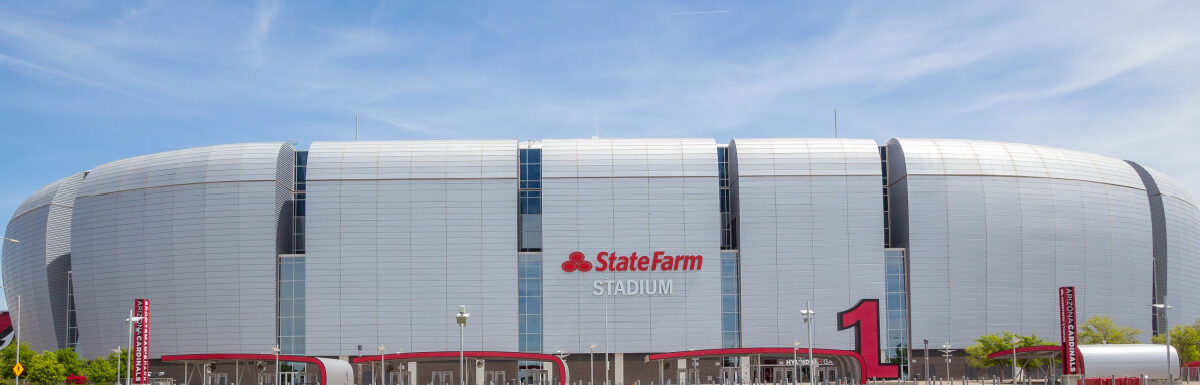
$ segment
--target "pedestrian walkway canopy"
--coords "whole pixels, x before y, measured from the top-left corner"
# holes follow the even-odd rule
[[[506,359],[524,361],[536,361],[553,363],[556,367],[555,371],[559,376],[559,385],[565,385],[569,383],[569,373],[563,360],[557,356],[546,354],[497,351],[463,351],[463,358],[482,359]],[[457,360],[460,356],[460,351],[437,351],[431,352],[396,353],[389,354],[357,357],[352,360],[353,363],[377,362],[381,360],[396,360],[412,362],[429,361],[440,361]]]
[[[1168,367],[1176,374],[1181,366],[1176,348],[1158,344],[1098,344],[1096,345],[1078,345],[1077,350],[1080,360],[1080,367],[1084,377],[1130,377],[1147,376],[1153,379],[1168,379]],[[1044,346],[1018,347],[1015,353],[1017,359],[1052,359],[1061,367],[1062,345],[1042,345]],[[1015,351],[1011,349],[990,353],[987,359],[1011,359]]]
[[[281,362],[289,362],[314,364],[318,370],[319,376],[319,385],[351,385],[353,381],[353,372],[350,363],[336,359],[289,355],[261,354],[184,354],[182,355],[166,355],[161,358],[161,362],[182,362],[185,366],[189,363],[232,362],[248,361],[257,362],[273,361],[277,359]]]
[[[824,358],[832,360],[847,373],[856,373],[860,384],[865,384],[870,378],[887,379],[899,378],[899,367],[895,365],[867,362],[859,352],[849,350],[827,349],[812,349],[813,358]],[[776,347],[765,347],[761,348],[739,348],[717,349],[691,350],[647,355],[645,362],[673,359],[765,355],[789,358],[795,355],[806,359],[810,350],[806,348]]]

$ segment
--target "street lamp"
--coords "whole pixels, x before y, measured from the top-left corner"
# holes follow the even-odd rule
[[[1167,362],[1168,376],[1169,384],[1173,385],[1173,374],[1170,356],[1170,349],[1171,345],[1170,334],[1170,327],[1169,322],[1165,322],[1166,326],[1166,336],[1165,341],[1167,356],[1166,354]],[[1168,311],[1173,308],[1165,304],[1151,304],[1152,307],[1161,311],[1163,319],[1166,320],[1168,315]]]
[[[385,354],[385,346],[381,344],[378,348],[380,353],[381,363],[381,369],[378,383],[381,385],[386,385],[386,377]]]
[[[929,364],[929,360],[928,353],[929,353],[928,344],[929,342],[927,338],[923,340],[924,347],[923,351],[924,351],[924,367],[923,376],[928,383],[930,379],[929,371],[930,372]]]
[[[4,237],[0,237],[0,240],[6,241],[14,243],[20,243],[20,241],[15,239]]]
[[[813,344],[812,323],[811,321],[815,313],[811,308],[811,301],[806,301],[806,308],[801,310],[800,313],[802,316],[808,330],[808,349],[810,372],[810,381],[811,385],[815,385],[815,362],[813,359]]]
[[[1020,338],[1014,335],[1012,339],[1013,349],[1013,353],[1012,366],[1013,370],[1012,375],[1013,379],[1013,383],[1016,384],[1017,378],[1017,351],[1018,343],[1020,342]]]
[[[130,348],[128,352],[129,358],[127,362],[127,368],[126,385],[129,385],[131,382],[131,369],[133,339],[132,334],[134,322],[135,323],[142,321],[146,317],[133,317],[133,310],[131,309],[129,313],[131,315],[125,320],[128,324],[129,332],[129,344]]]
[[[281,380],[280,365],[280,358],[279,358],[281,350],[278,346],[271,348],[275,356],[275,367],[276,383],[273,385],[280,385]]]
[[[464,343],[464,334],[466,325],[470,314],[466,312],[466,308],[465,305],[459,305],[458,313],[456,315],[456,319],[457,323],[460,327],[460,384],[466,385],[465,376]]]
[[[946,364],[946,372],[947,374],[946,379],[949,381],[951,377],[950,374],[950,369],[951,355],[953,351],[951,348],[951,342],[947,342],[941,346],[943,347],[942,353],[943,351]]]
[[[800,343],[797,338],[792,344],[793,348],[793,384],[798,383],[799,372],[798,369],[798,348]]]
[[[118,348],[109,350],[116,354],[120,357],[121,356],[120,352],[120,348],[118,345]],[[118,369],[117,374],[117,378],[115,384],[117,385],[121,384],[121,379],[120,374]]]
[[[594,369],[593,356],[594,352],[598,345],[594,344],[590,344],[588,348],[589,348],[589,385],[593,385],[594,377]]]

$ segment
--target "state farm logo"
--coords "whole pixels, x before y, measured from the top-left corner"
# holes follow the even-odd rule
[[[569,259],[562,264],[562,269],[566,272],[573,272],[577,270],[584,272],[590,271],[592,268],[592,264],[586,260],[585,256],[582,252],[576,251],[569,254]]]
[[[662,271],[701,270],[703,263],[703,255],[668,255],[662,251],[655,251],[652,256],[648,255],[640,255],[636,252],[626,255],[618,255],[614,252],[598,252],[595,257],[595,271]],[[586,255],[578,250],[569,254],[568,260],[562,263],[562,268],[566,273],[575,271],[586,272],[593,270],[593,263],[587,260]]]

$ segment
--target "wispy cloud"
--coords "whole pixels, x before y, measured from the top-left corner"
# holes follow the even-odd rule
[[[255,21],[251,30],[246,40],[246,47],[250,54],[250,63],[252,67],[261,67],[266,60],[263,45],[271,29],[272,24],[279,10],[280,6],[279,0],[259,0],[255,14]]]

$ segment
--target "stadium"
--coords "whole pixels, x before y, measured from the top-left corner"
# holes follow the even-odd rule
[[[347,384],[449,384],[462,377],[475,384],[580,380],[620,384],[709,381],[745,377],[767,382],[809,375],[812,362],[822,378],[893,378],[924,370],[911,360],[946,341],[961,349],[982,334],[1009,331],[1056,340],[1059,332],[1058,287],[1076,286],[1079,317],[1098,314],[1155,334],[1200,316],[1200,210],[1177,182],[1147,166],[1091,153],[1024,144],[944,139],[732,139],[593,139],[318,142],[301,151],[289,143],[246,143],[185,149],[118,160],[67,176],[35,192],[21,204],[8,224],[2,253],[5,296],[22,340],[38,350],[72,347],[88,358],[128,345],[134,300],[149,299],[149,372],[208,385],[264,383],[253,376],[279,353],[289,363],[289,383],[322,383],[340,373]],[[1148,306],[1154,302],[1174,306],[1165,316]],[[460,347],[472,370],[458,368]],[[470,315],[459,325],[459,305]],[[794,359],[811,351],[815,361]]]

